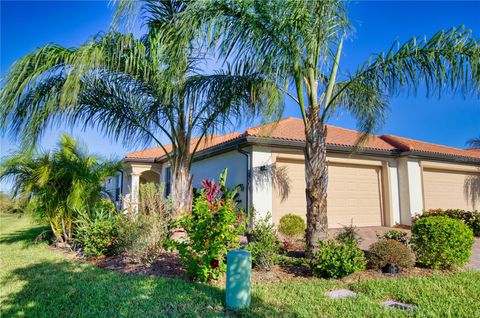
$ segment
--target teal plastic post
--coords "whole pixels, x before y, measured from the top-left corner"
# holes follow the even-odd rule
[[[233,250],[227,253],[227,265],[226,288],[226,302],[227,308],[234,309],[240,309],[248,307],[250,305],[251,295],[251,271],[252,267],[251,252],[244,250]]]

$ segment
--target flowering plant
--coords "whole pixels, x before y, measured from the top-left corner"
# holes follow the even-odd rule
[[[177,222],[177,226],[183,228],[187,236],[181,241],[171,241],[171,246],[175,247],[178,251],[182,262],[185,266],[189,277],[196,280],[205,281],[216,278],[226,270],[225,258],[228,251],[237,247],[240,241],[239,234],[244,230],[239,224],[236,205],[231,195],[226,196],[224,192],[225,185],[226,169],[217,185],[214,180],[203,180],[202,184],[203,188],[199,191],[194,201],[191,214],[183,215]]]

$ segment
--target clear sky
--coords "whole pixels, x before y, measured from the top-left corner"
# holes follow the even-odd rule
[[[341,62],[342,69],[352,71],[358,65],[366,61],[371,53],[388,50],[395,39],[404,41],[415,35],[420,36],[430,36],[438,30],[463,25],[473,30],[474,37],[480,39],[480,1],[465,2],[455,1],[428,2],[410,1],[350,1],[350,15],[356,29],[355,35],[346,43]],[[36,48],[49,43],[56,43],[67,47],[80,45],[99,32],[108,30],[112,14],[107,1],[8,1],[0,0],[1,9],[1,30],[0,73],[3,77],[11,64]],[[465,147],[466,140],[480,135],[480,99],[444,96],[440,100],[436,98],[427,100],[421,92],[417,97],[402,95],[391,99],[391,108],[386,125],[376,133],[387,133],[461,148]],[[91,151],[105,156],[121,158],[125,153],[136,149],[116,143],[93,131],[83,131],[66,127],[55,127],[46,133],[42,141],[42,147],[48,149],[54,145],[62,132],[66,131],[83,140]],[[355,122],[345,114],[339,113],[330,123],[339,126],[355,129]],[[0,137],[0,151],[2,156],[17,149],[15,142],[8,138]],[[292,104],[287,104],[284,116],[299,116],[299,110]],[[2,184],[0,190],[7,190],[8,185]]]

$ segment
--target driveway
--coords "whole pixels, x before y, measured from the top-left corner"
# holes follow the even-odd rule
[[[378,240],[377,235],[380,235],[393,228],[383,227],[362,227],[357,229],[361,239],[359,246],[361,249],[366,250],[370,247],[369,246]],[[464,267],[471,269],[480,270],[480,238],[475,238],[474,245],[472,251],[472,256],[469,263]],[[395,228],[395,230],[406,231],[404,232],[410,233],[410,231],[405,229]]]

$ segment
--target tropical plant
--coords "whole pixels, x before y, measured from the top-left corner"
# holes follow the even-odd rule
[[[439,32],[428,39],[415,37],[401,44],[396,40],[388,51],[374,55],[354,72],[341,72],[340,65],[343,43],[352,30],[348,17],[347,2],[342,0],[311,1],[283,0],[202,0],[192,1],[181,18],[185,27],[204,31],[215,48],[219,48],[219,55],[236,66],[247,65],[263,75],[265,79],[270,80],[299,106],[305,126],[305,154],[307,221],[306,237],[308,248],[313,251],[318,240],[327,238],[327,201],[328,173],[326,155],[327,122],[338,111],[350,113],[356,120],[363,134],[359,135],[358,146],[362,146],[371,133],[385,121],[389,98],[405,91],[416,93],[419,87],[426,87],[428,96],[438,96],[442,93],[457,93],[476,96],[480,89],[480,42],[473,38],[470,31],[462,27]]]
[[[50,153],[48,152],[42,153],[36,150],[24,150],[5,158],[0,169],[0,180],[7,178],[14,178],[14,194],[26,201],[26,210],[31,211],[38,220],[48,221],[56,238],[62,242],[69,242],[72,238],[75,219],[79,212],[104,204],[102,199],[109,194],[103,189],[103,183],[107,177],[115,174],[122,166],[120,162],[104,161],[97,157],[87,153],[86,149],[65,133],[61,138],[57,149]]]
[[[199,281],[206,281],[216,278],[226,270],[226,256],[228,251],[238,246],[239,242],[239,235],[243,231],[236,213],[237,211],[235,202],[228,195],[225,200],[221,190],[224,184],[220,183],[216,184],[214,180],[202,180],[203,187],[194,201],[191,213],[185,214],[175,222],[176,227],[183,230],[187,235],[179,239],[172,239],[168,244],[179,251],[181,261],[185,265],[188,276]]]
[[[74,242],[80,246],[87,257],[97,257],[111,253],[116,250],[117,244],[118,232],[121,216],[117,211],[109,209],[95,207],[89,211],[80,211],[75,221],[74,220],[75,225]]]
[[[171,1],[146,2],[142,12],[143,21],[149,29],[140,40],[131,35],[112,32],[94,37],[92,41],[74,49],[49,44],[25,56],[11,67],[3,82],[3,87],[0,93],[0,128],[11,135],[20,138],[28,145],[34,143],[45,129],[53,122],[60,121],[99,129],[106,135],[129,145],[154,143],[161,148],[172,170],[172,198],[176,213],[190,210],[192,199],[192,179],[190,168],[194,154],[210,133],[235,122],[236,115],[241,114],[243,121],[248,114],[256,115],[261,107],[266,110],[273,108],[264,97],[264,91],[274,97],[276,88],[253,73],[246,67],[208,73],[201,73],[204,52],[195,40],[195,34],[182,28],[177,18],[187,6],[183,1]]]

